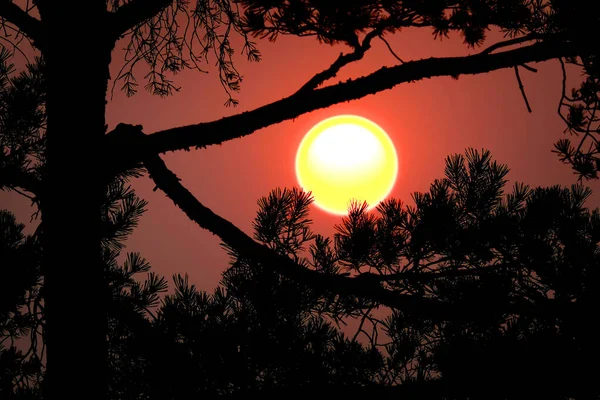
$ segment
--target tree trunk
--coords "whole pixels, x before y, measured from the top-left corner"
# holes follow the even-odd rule
[[[83,2],[54,2],[46,8],[39,8],[45,29],[47,47],[43,51],[47,89],[47,169],[43,178],[44,190],[41,200],[43,231],[45,314],[46,318],[45,335],[47,347],[47,367],[43,390],[45,399],[105,399],[107,391],[107,327],[106,304],[107,285],[101,256],[100,233],[101,216],[100,205],[106,189],[101,173],[106,155],[100,154],[105,127],[105,112],[108,71],[113,43],[107,43],[102,31],[107,26],[103,22],[106,13],[104,0],[87,0]]]

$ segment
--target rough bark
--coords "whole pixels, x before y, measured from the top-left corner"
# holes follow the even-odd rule
[[[106,284],[100,244],[100,204],[105,188],[102,173],[104,158],[99,149],[105,130],[105,112],[108,72],[112,43],[107,43],[106,36],[101,34],[106,16],[104,1],[90,0],[83,2],[55,2],[39,8],[45,30],[47,46],[44,50],[45,74],[47,89],[47,162],[43,182],[42,209],[44,262],[43,266],[46,326],[45,333],[47,348],[47,371],[43,388],[45,399],[77,398],[94,399],[106,398],[108,382],[106,364],[107,349]]]

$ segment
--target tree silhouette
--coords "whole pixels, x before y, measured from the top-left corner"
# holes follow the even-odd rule
[[[490,152],[468,149],[465,154],[447,157],[445,178],[434,181],[428,193],[414,193],[415,206],[407,206],[395,199],[386,200],[377,207],[378,214],[367,212],[366,204],[355,204],[339,225],[334,241],[312,234],[306,216],[286,214],[263,199],[255,225],[257,243],[232,226],[217,232],[234,256],[253,259],[285,276],[289,275],[313,290],[300,298],[321,297],[321,306],[316,311],[334,318],[349,317],[359,318],[361,330],[373,346],[384,345],[383,363],[367,393],[389,395],[424,393],[441,398],[518,398],[535,396],[562,399],[599,395],[589,365],[599,354],[590,316],[598,305],[597,269],[600,210],[589,211],[584,205],[591,191],[583,186],[534,188],[516,182],[511,192],[505,193],[507,167],[492,160]],[[176,178],[157,163],[148,167],[158,184],[192,217],[205,222],[218,219],[188,194]],[[304,203],[299,191],[273,192],[268,199],[291,197],[289,204]],[[250,289],[262,293],[271,293],[260,284],[268,278],[249,280]],[[383,319],[371,312],[382,305],[390,308],[390,315]],[[350,383],[341,387],[341,393],[359,393],[361,388]],[[299,254],[299,242],[312,241],[307,255]],[[377,343],[377,327],[385,333],[388,343]],[[291,228],[277,220],[297,221]],[[305,389],[307,394],[317,394],[319,388]],[[285,271],[299,265],[304,267],[293,272]],[[280,302],[268,301],[266,305],[271,308]],[[372,333],[364,326],[365,322],[373,327]],[[273,318],[273,325],[286,318]],[[271,294],[268,299],[279,299]]]
[[[279,275],[255,262],[238,258],[232,252],[232,265],[223,275],[221,285],[211,294],[199,291],[189,283],[186,276],[174,275],[174,292],[163,299],[159,307],[144,315],[124,315],[114,323],[120,324],[117,349],[120,358],[125,365],[115,370],[121,382],[110,395],[115,398],[137,398],[143,393],[147,398],[166,399],[178,399],[193,396],[245,396],[255,393],[270,393],[275,390],[301,390],[307,387],[347,384],[363,384],[372,381],[379,368],[382,356],[373,348],[365,348],[355,341],[347,339],[321,314],[323,300],[313,291]],[[263,203],[262,211],[276,207],[279,215],[266,219],[258,217],[255,224],[257,236],[266,229],[278,232],[264,242],[272,245],[281,241],[289,242],[289,228],[297,227],[305,231],[307,219],[294,219],[307,213],[309,198],[300,191],[273,191]]]
[[[5,210],[0,210],[0,258],[2,262],[2,267],[1,271],[4,276],[0,293],[0,395],[6,399],[35,397],[40,371],[40,360],[35,353],[29,354],[18,348],[15,342],[21,338],[30,335],[35,338],[38,325],[36,316],[41,303],[38,302],[40,273],[39,268],[39,249],[35,242],[35,238],[23,234],[24,225],[16,223],[14,215]]]
[[[533,188],[517,183],[505,194],[507,167],[495,162],[488,151],[467,150],[465,154],[447,157],[445,177],[435,181],[427,193],[414,193],[414,207],[392,198],[379,205],[376,212],[366,212],[366,204],[354,204],[347,217],[342,218],[333,240],[313,233],[308,213],[311,196],[296,189],[278,189],[261,199],[254,225],[254,240],[272,251],[263,253],[266,259],[244,257],[235,246],[223,244],[233,258],[218,288],[211,294],[199,291],[182,275],[174,275],[174,291],[160,300],[159,294],[167,288],[165,280],[149,272],[149,265],[137,254],[129,254],[120,265],[116,259],[128,227],[133,227],[145,204],[134,196],[122,180],[107,197],[113,201],[107,224],[104,256],[110,284],[109,333],[110,398],[178,399],[199,396],[240,398],[255,395],[365,394],[411,398],[508,399],[539,397],[558,399],[595,397],[599,394],[589,365],[600,355],[591,317],[598,306],[598,242],[600,238],[600,211],[584,207],[591,190],[581,186]],[[2,213],[3,266],[14,278],[2,305],[3,340],[25,334],[40,322],[37,315],[21,311],[27,301],[40,304],[40,252],[35,237],[26,237],[9,212]],[[36,398],[43,357],[25,357],[13,347],[0,349],[4,376],[6,398]],[[351,276],[363,286],[379,281],[379,291],[370,298],[363,292],[314,289],[313,280],[303,283],[269,267],[272,252],[318,276]],[[387,303],[388,316],[372,312],[393,295],[423,300],[418,309]],[[348,318],[360,322],[356,335],[344,336],[335,326]],[[459,310],[447,315],[428,312],[427,307]],[[17,380],[36,377],[28,385],[14,387]],[[146,280],[134,279],[139,273],[148,273]],[[361,344],[355,340],[361,336],[367,341]]]
[[[415,208],[407,207],[405,213],[398,211],[403,258],[395,267],[377,277],[395,290],[418,292],[462,308],[471,305],[477,311],[472,317],[461,320],[443,321],[416,319],[401,310],[394,310],[386,325],[393,340],[389,353],[405,360],[406,343],[415,342],[415,352],[409,355],[416,364],[413,376],[423,376],[426,372],[439,374],[451,396],[458,398],[510,398],[533,397],[556,398],[582,398],[599,395],[585,366],[598,355],[598,346],[591,334],[592,328],[586,315],[598,304],[596,278],[599,210],[588,211],[584,204],[591,191],[580,186],[531,189],[516,183],[511,194],[502,196],[506,167],[491,161],[489,152],[467,151],[466,155],[450,157],[446,160],[446,177],[434,183],[428,193],[415,195]],[[354,229],[344,229],[341,234],[351,250],[357,224],[350,224]],[[377,258],[379,238],[361,259]],[[366,230],[375,236],[382,222],[379,218]],[[394,202],[387,202],[380,207],[383,216],[389,215]],[[386,229],[383,236],[389,238],[392,231]]]
[[[195,394],[216,395],[243,393],[281,388],[301,388],[306,385],[317,385],[368,382],[376,372],[381,360],[376,349],[365,349],[358,343],[347,339],[325,319],[310,311],[319,306],[319,299],[292,281],[282,279],[272,271],[235,258],[232,266],[224,275],[222,285],[211,295],[198,291],[182,276],[174,275],[175,291],[159,302],[159,294],[166,290],[166,281],[151,272],[149,264],[136,253],[129,253],[121,264],[116,261],[124,240],[145,206],[121,180],[110,187],[114,189],[107,194],[109,214],[106,232],[111,233],[104,242],[104,254],[110,291],[108,339],[110,376],[109,396],[116,399],[145,397],[159,399],[188,397]],[[29,336],[31,343],[25,355],[14,347],[0,348],[0,358],[6,367],[2,370],[3,398],[38,398],[44,375],[44,332],[37,329],[45,324],[41,283],[39,243],[21,233],[23,226],[16,223],[13,215],[3,210],[1,222],[2,242],[7,247],[1,252],[5,275],[12,277],[10,290],[4,290],[2,314],[3,342]],[[268,244],[283,238],[296,221],[296,227],[305,231],[307,219],[295,220],[295,216],[306,215],[310,200],[307,195],[298,191],[273,192],[266,204],[275,203],[283,215],[273,220],[257,219],[257,236],[263,229],[282,231],[278,238],[271,237]],[[144,281],[136,276],[148,272]],[[38,311],[33,311],[29,303],[37,305]],[[218,338],[219,347],[213,342]]]
[[[153,360],[147,381],[155,383],[149,391],[157,398],[186,398],[192,395],[248,395],[252,393],[269,393],[277,389],[295,390],[344,384],[363,384],[372,381],[382,359],[376,348],[364,348],[356,342],[348,339],[320,314],[315,311],[323,309],[321,296],[305,286],[285,278],[260,264],[234,255],[231,267],[225,272],[220,286],[211,295],[199,291],[179,274],[174,277],[175,293],[166,297],[156,314],[155,328],[166,342],[158,352],[159,358]],[[295,218],[307,212],[308,198],[303,192],[274,191],[263,203],[261,212],[277,209],[278,216],[271,214],[268,220],[257,218],[255,229],[258,235],[267,229],[275,234],[263,243],[279,247],[283,242],[290,243],[290,230],[294,225],[306,232],[308,220]],[[292,244],[287,250],[297,253]],[[146,351],[157,352],[154,347]]]
[[[38,398],[45,375],[47,333],[45,287],[46,272],[42,268],[43,247],[40,238],[44,234],[45,223],[40,223],[32,235],[23,234],[24,225],[16,222],[14,215],[7,210],[0,210],[0,255],[3,277],[0,298],[0,332],[1,398]],[[147,204],[136,195],[129,184],[129,180],[140,175],[141,170],[131,169],[118,174],[107,186],[101,205],[102,212],[100,238],[102,249],[103,272],[107,273],[109,284],[100,301],[105,301],[108,307],[110,324],[108,332],[112,341],[118,334],[114,321],[132,317],[132,312],[140,313],[157,303],[158,293],[165,290],[166,282],[152,273],[144,280],[135,275],[148,271],[149,265],[137,254],[128,254],[123,264],[116,261],[123,248],[123,242],[136,225]],[[36,203],[39,199],[30,194],[39,193],[38,183],[45,166],[45,114],[43,107],[44,88],[41,75],[41,60],[37,59],[35,64],[29,64],[23,73],[2,80],[0,87],[0,102],[4,110],[0,119],[0,141],[3,151],[0,157],[0,184],[3,189],[14,190]],[[0,59],[0,69],[11,70],[4,50]],[[94,300],[78,296],[71,290],[69,294],[74,302]],[[117,346],[111,345],[112,356],[119,352]],[[118,364],[119,356],[110,360]],[[23,187],[22,182],[32,183]],[[111,371],[119,369],[114,365]]]
[[[0,377],[2,398],[39,398],[39,390],[43,387],[46,368],[46,323],[44,281],[45,277],[41,269],[42,248],[39,239],[41,228],[32,235],[23,234],[24,225],[16,223],[14,215],[4,209],[0,211],[0,255],[3,278],[0,315],[0,358],[2,365]],[[124,179],[120,178],[110,184],[103,207],[106,211],[103,227],[103,260],[109,283],[104,299],[107,303],[109,320],[108,334],[110,350],[108,356],[111,374],[111,387],[118,386],[121,370],[127,354],[120,351],[119,343],[123,327],[144,319],[145,313],[158,303],[158,295],[166,290],[166,281],[149,271],[150,265],[137,253],[129,253],[122,262],[117,262],[123,246],[123,242],[135,226],[146,205],[144,201],[138,198]],[[74,301],[90,301],[83,288],[82,293],[71,292]],[[145,279],[139,276],[147,272]]]
[[[587,41],[598,21],[598,6],[581,1],[444,1],[346,2],[304,1],[284,2],[238,1],[92,0],[84,2],[36,0],[21,7],[11,0],[0,1],[1,38],[21,49],[27,42],[41,53],[44,88],[29,109],[40,122],[34,143],[44,143],[42,170],[12,155],[9,144],[3,143],[3,167],[11,165],[10,174],[2,177],[2,186],[22,190],[38,204],[43,219],[41,232],[48,355],[47,398],[72,395],[103,399],[107,391],[106,344],[108,301],[104,301],[108,286],[103,255],[104,203],[108,185],[119,175],[144,163],[156,178],[169,176],[160,166],[159,153],[213,145],[247,135],[259,129],[339,102],[357,99],[403,83],[439,76],[485,73],[503,68],[528,68],[527,63],[564,58],[584,65],[592,83],[597,83],[595,63],[597,49]],[[121,124],[107,135],[105,109],[112,50],[119,39],[129,43],[124,70],[115,78],[130,95],[136,90],[131,67],[144,62],[150,67],[146,89],[160,95],[168,95],[175,87],[169,75],[188,67],[200,69],[201,59],[213,50],[218,61],[221,81],[228,92],[238,90],[241,78],[232,64],[230,35],[233,31],[244,37],[246,56],[257,61],[259,56],[248,35],[266,35],[273,40],[277,34],[313,35],[327,44],[343,43],[353,48],[289,97],[253,110],[219,120],[143,135],[141,129]],[[470,56],[408,61],[347,82],[317,88],[344,66],[363,57],[372,40],[405,27],[425,27],[442,36],[451,31],[460,32],[468,45],[482,45],[487,27],[497,27],[511,37]],[[259,259],[271,258],[270,266],[287,265],[278,270],[314,287],[383,300],[388,304],[422,309],[433,315],[462,313],[410,295],[400,296],[382,290],[378,283],[335,275],[317,274],[250,240],[234,241],[240,252],[258,251]],[[215,233],[242,236],[223,219],[197,206],[199,223]],[[86,284],[86,292],[97,301],[73,302],[70,294],[76,280]],[[78,366],[82,347],[96,372],[92,374]],[[2,83],[5,87],[9,46],[2,51]],[[588,88],[571,97],[577,102],[590,99]],[[572,111],[568,126],[577,126],[579,111]],[[2,126],[2,135],[20,128]],[[597,98],[582,110],[591,111],[597,104]],[[582,159],[581,146],[572,153]],[[515,44],[526,45],[515,49],[506,49]],[[573,151],[563,142],[562,150]],[[76,10],[80,18],[71,17]]]

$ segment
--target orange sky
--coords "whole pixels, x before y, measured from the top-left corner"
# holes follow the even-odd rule
[[[560,65],[557,61],[533,65],[540,70],[537,74],[522,70],[521,75],[533,112],[528,113],[512,70],[504,70],[477,76],[461,76],[458,81],[451,78],[437,78],[400,86],[378,94],[304,115],[300,118],[263,129],[247,137],[203,150],[173,153],[163,156],[168,166],[182,179],[182,183],[207,206],[249,233],[257,207],[256,200],[276,187],[297,185],[294,169],[295,152],[304,134],[320,120],[337,114],[350,113],[369,118],[386,130],[396,145],[400,162],[398,179],[391,195],[411,203],[410,194],[415,191],[425,191],[434,179],[442,176],[445,156],[473,147],[490,149],[495,159],[511,168],[509,179],[533,185],[572,184],[577,179],[568,166],[561,164],[551,151],[553,143],[563,135],[564,125],[556,113],[561,87]],[[264,60],[258,63],[247,63],[243,56],[238,57],[237,67],[244,76],[238,107],[224,108],[226,96],[212,68],[208,75],[189,70],[176,77],[176,83],[183,89],[170,98],[162,99],[143,92],[129,99],[117,91],[108,106],[107,117],[110,130],[119,122],[142,124],[146,134],[171,127],[213,120],[257,107],[290,95],[315,73],[327,67],[346,48],[321,45],[313,38],[280,37],[276,43],[257,41]],[[192,282],[202,289],[212,290],[229,262],[216,237],[196,226],[160,191],[152,192],[153,184],[147,177],[134,182],[139,194],[150,202],[149,210],[128,242],[127,251],[140,251],[151,263],[155,271],[170,278],[173,273],[188,273]],[[412,29],[387,37],[395,52],[405,60],[473,53],[458,39],[435,41],[429,29]],[[366,74],[383,66],[398,63],[382,42],[376,41],[362,62],[346,67],[337,79],[341,80]],[[330,236],[339,217],[329,215],[314,206],[312,213],[315,231]],[[0,194],[0,203],[16,212],[21,221],[28,222],[30,213],[16,195]],[[588,183],[596,192],[587,206],[600,206],[600,186],[594,182]],[[115,53],[113,70],[116,75],[121,61]],[[137,80],[142,80],[144,71],[139,71]]]

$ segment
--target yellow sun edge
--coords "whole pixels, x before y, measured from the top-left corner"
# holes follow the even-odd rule
[[[306,191],[306,185],[303,181],[300,172],[300,158],[304,148],[311,145],[314,140],[324,131],[331,127],[346,123],[363,127],[376,136],[378,140],[386,143],[383,147],[386,154],[390,156],[395,161],[393,173],[390,182],[389,187],[386,191],[375,204],[368,204],[367,210],[372,210],[389,196],[395,186],[399,172],[399,158],[394,143],[384,129],[374,122],[366,118],[357,115],[349,114],[343,114],[327,118],[314,125],[303,138],[297,150],[295,161],[295,172],[297,180],[302,190]],[[328,208],[315,201],[314,204],[322,210],[328,213],[341,216],[345,216],[349,213],[347,209],[343,212],[336,209]]]

